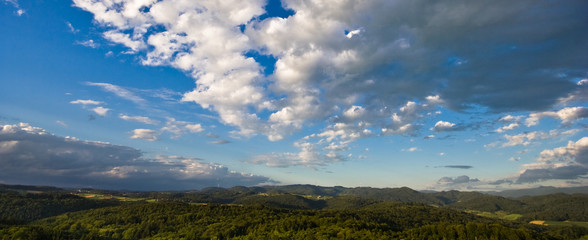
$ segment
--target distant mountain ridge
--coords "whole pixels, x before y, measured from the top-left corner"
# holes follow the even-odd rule
[[[559,188],[548,186],[542,186],[537,188],[522,189],[510,190],[506,190],[498,192],[484,192],[489,194],[494,195],[511,198],[516,198],[526,196],[538,196],[552,194],[560,193],[569,194],[574,194],[578,193],[583,194],[588,194],[588,186],[578,187]]]
[[[468,191],[464,192],[455,190],[445,191],[436,191],[430,190],[418,191],[407,187],[393,188],[351,187],[336,186],[328,187],[306,184],[294,184],[292,185],[278,185],[256,186],[249,187],[239,186],[228,188],[214,187],[210,187],[199,190],[177,191],[161,191],[159,192],[194,193],[206,193],[225,192],[227,191],[235,193],[269,193],[278,194],[283,193],[299,195],[330,196],[350,195],[367,198],[386,201],[412,202],[437,203],[445,204],[477,197],[481,194],[485,194],[509,198],[517,198],[527,196],[537,196],[561,193],[568,194],[588,194],[588,186],[560,188],[548,186],[543,186],[535,188],[497,191]],[[0,184],[0,191],[35,191],[42,192],[68,192],[73,189],[61,188],[50,186],[18,185]],[[93,189],[86,188],[82,189],[75,189],[82,191],[96,191],[112,193],[121,192],[136,192],[134,191],[125,191]]]
[[[176,201],[197,204],[225,204],[250,205],[289,209],[356,209],[376,204],[388,202],[405,203],[414,203],[466,211],[473,211],[494,213],[499,211],[520,214],[522,220],[543,219],[562,221],[566,220],[575,221],[588,221],[588,194],[583,193],[588,187],[559,189],[545,188],[518,190],[523,197],[504,197],[512,195],[512,191],[506,192],[505,196],[500,196],[496,193],[466,192],[455,191],[431,192],[420,192],[406,187],[398,188],[380,188],[362,187],[348,188],[339,186],[329,187],[310,185],[262,186],[247,187],[239,186],[228,188],[211,187],[200,190],[186,191],[151,192],[132,192],[105,190],[83,189],[63,189],[52,187],[9,185],[0,185],[0,193],[5,193],[11,199],[21,199],[24,194],[28,197],[46,197],[50,200],[62,195],[68,198],[82,196],[106,196],[106,200],[115,197],[134,199],[138,201]],[[10,209],[11,200],[3,203],[5,209]],[[546,193],[559,192],[551,194],[532,196],[532,194]],[[568,192],[573,194],[562,193]]]

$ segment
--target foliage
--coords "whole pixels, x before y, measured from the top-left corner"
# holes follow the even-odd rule
[[[0,224],[18,224],[27,223],[34,220],[57,215],[68,212],[112,206],[121,204],[117,201],[101,201],[91,200],[69,194],[59,193],[20,194],[12,192],[0,193]]]

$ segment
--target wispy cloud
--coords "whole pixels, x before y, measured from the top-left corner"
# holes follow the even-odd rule
[[[80,100],[75,100],[70,102],[71,104],[75,104],[86,105],[97,105],[104,104],[104,103],[100,101],[90,100],[84,100],[78,99]]]
[[[122,87],[108,83],[102,83],[86,82],[86,85],[92,86],[96,86],[101,88],[105,91],[112,93],[122,98],[133,102],[137,104],[142,105],[146,104],[147,102],[146,100],[138,96],[124,87]]]
[[[70,22],[66,22],[65,21],[66,25],[71,33],[75,33],[74,34],[79,32],[79,30],[74,27]]]
[[[152,125],[156,125],[160,124],[160,122],[156,120],[151,119],[147,117],[141,116],[131,116],[123,114],[119,114],[119,118],[123,119],[124,120],[138,122]]]
[[[99,47],[99,44],[94,41],[95,40],[90,39],[89,40],[81,41],[76,41],[76,44],[78,44],[86,47],[95,48]]]
[[[469,169],[473,168],[473,166],[467,165],[446,165],[444,166],[438,166],[438,168],[446,168],[463,169]]]
[[[56,123],[64,127],[68,127],[68,124],[66,122],[59,120],[57,120]]]
[[[20,6],[17,0],[3,0],[4,2],[9,4],[16,8],[16,15],[21,16],[26,13],[26,11],[20,7]]]
[[[215,144],[219,145],[222,144],[226,144],[231,143],[231,142],[227,140],[220,139],[218,140],[214,140],[216,141],[207,142],[210,144]]]

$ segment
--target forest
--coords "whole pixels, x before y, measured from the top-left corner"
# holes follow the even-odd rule
[[[352,188],[305,185],[220,188],[208,188],[197,191],[169,192],[134,192],[85,189],[62,189],[50,187],[0,185],[0,239],[588,239],[588,194],[578,193],[570,194],[560,193],[512,198],[475,192],[420,192],[407,188]]]

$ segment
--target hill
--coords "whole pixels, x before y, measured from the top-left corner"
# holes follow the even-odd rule
[[[510,198],[475,192],[463,192],[455,191],[422,193],[408,188],[352,188],[303,185],[218,188],[207,188],[197,191],[171,192],[122,192],[87,189],[77,191],[48,187],[2,185],[0,193],[0,236],[5,239],[236,239],[460,239],[577,239],[584,236],[588,237],[588,194],[555,194]],[[549,219],[550,226],[527,224],[534,219],[537,224]]]
[[[500,192],[486,192],[489,194],[494,195],[511,198],[516,198],[526,196],[536,196],[552,194],[560,193],[571,194],[579,193],[584,194],[588,194],[588,186],[582,187],[559,188],[553,187],[548,187],[542,186],[542,187],[526,189],[509,190],[505,190]]]

